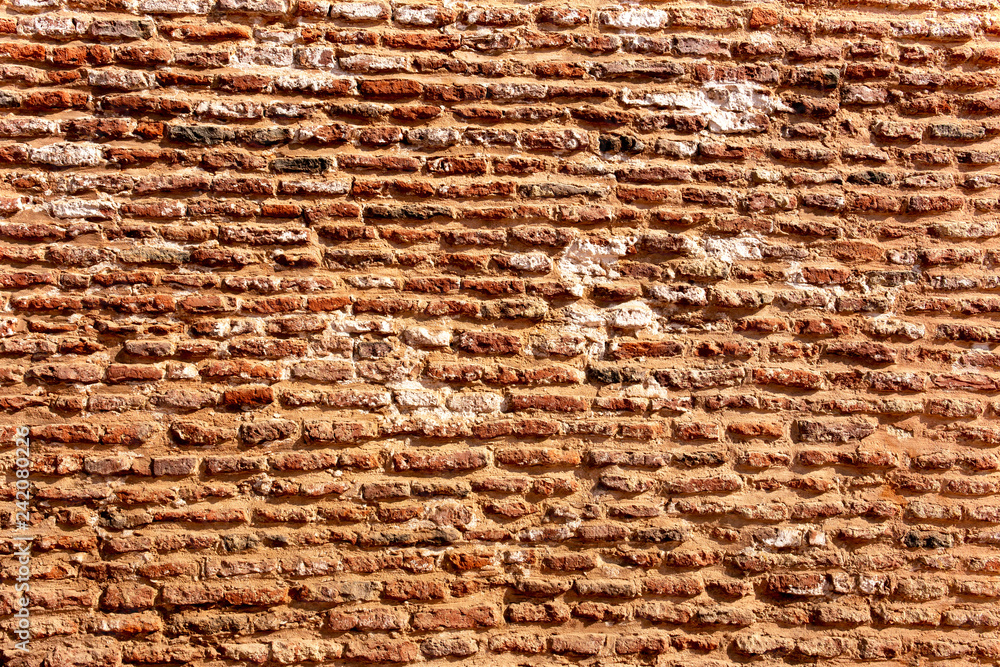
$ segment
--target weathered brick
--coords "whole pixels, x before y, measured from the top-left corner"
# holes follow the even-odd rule
[[[13,1],[0,24],[0,155],[7,194],[0,198],[0,380],[7,443],[29,425],[33,547],[31,604],[44,611],[35,664],[255,664],[569,662],[996,660],[996,532],[1000,433],[988,423],[1000,408],[996,281],[998,176],[995,26],[984,3],[950,3],[926,19],[901,6],[834,8],[784,2],[726,6],[547,6],[310,0]]]

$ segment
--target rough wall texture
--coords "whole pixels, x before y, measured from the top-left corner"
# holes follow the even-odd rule
[[[993,0],[855,2],[433,5],[271,0],[10,0],[0,16],[2,380],[4,467],[11,472],[14,427],[32,426],[35,533],[32,652],[6,651],[7,664],[37,666],[354,664],[359,663],[714,665],[748,662],[1000,662],[1000,501],[998,405],[998,275],[1000,15]],[[12,627],[14,566],[4,557],[0,628]],[[13,476],[3,483],[5,526],[13,513]]]

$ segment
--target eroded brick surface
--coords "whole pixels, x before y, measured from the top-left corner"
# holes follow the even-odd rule
[[[31,598],[36,644],[27,657],[4,646],[4,664],[22,667],[423,663],[476,665],[975,664],[1000,661],[1000,501],[998,237],[1000,233],[1000,8],[994,0],[791,3],[438,3],[299,0],[5,0],[0,18],[0,439],[12,446],[16,426],[31,426],[37,544]],[[14,566],[4,562],[0,628],[12,628]],[[6,476],[0,519],[11,520],[14,476]]]

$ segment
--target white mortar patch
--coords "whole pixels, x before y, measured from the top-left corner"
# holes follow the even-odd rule
[[[574,304],[563,309],[563,315],[568,324],[576,330],[581,327],[590,328],[597,328],[605,326],[606,322],[606,314],[604,310],[589,305],[579,304]]]
[[[562,276],[578,282],[586,282],[595,277],[619,277],[618,273],[610,268],[619,258],[625,255],[638,239],[632,235],[625,237],[616,237],[596,242],[583,239],[576,239],[564,250],[557,263],[557,269]],[[579,292],[582,296],[582,287]]]
[[[608,325],[618,329],[640,329],[652,326],[656,320],[656,316],[648,305],[640,301],[635,300],[613,307],[608,314]]]
[[[706,238],[702,240],[701,247],[706,258],[718,260],[729,264],[741,260],[760,260],[763,256],[760,248],[766,244],[760,237],[750,234],[744,234],[738,237],[728,238]]]
[[[758,113],[770,115],[778,111],[793,111],[764,87],[746,82],[707,82],[699,90],[670,93],[647,93],[640,97],[635,97],[630,89],[624,88],[622,100],[626,105],[653,106],[686,110],[707,118],[711,131],[720,132],[730,132],[743,131],[752,127],[751,115]]]

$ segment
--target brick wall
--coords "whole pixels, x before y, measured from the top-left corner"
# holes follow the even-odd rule
[[[31,426],[36,546],[31,601],[35,643],[27,656],[4,644],[6,664],[22,667],[428,663],[475,665],[722,665],[747,662],[994,664],[1000,659],[1000,517],[998,455],[1000,200],[1000,14],[996,0],[849,2],[438,3],[291,0],[7,0],[0,15],[0,289],[0,396],[5,530],[14,512],[14,428]],[[0,629],[13,627],[13,542],[1,539]]]

